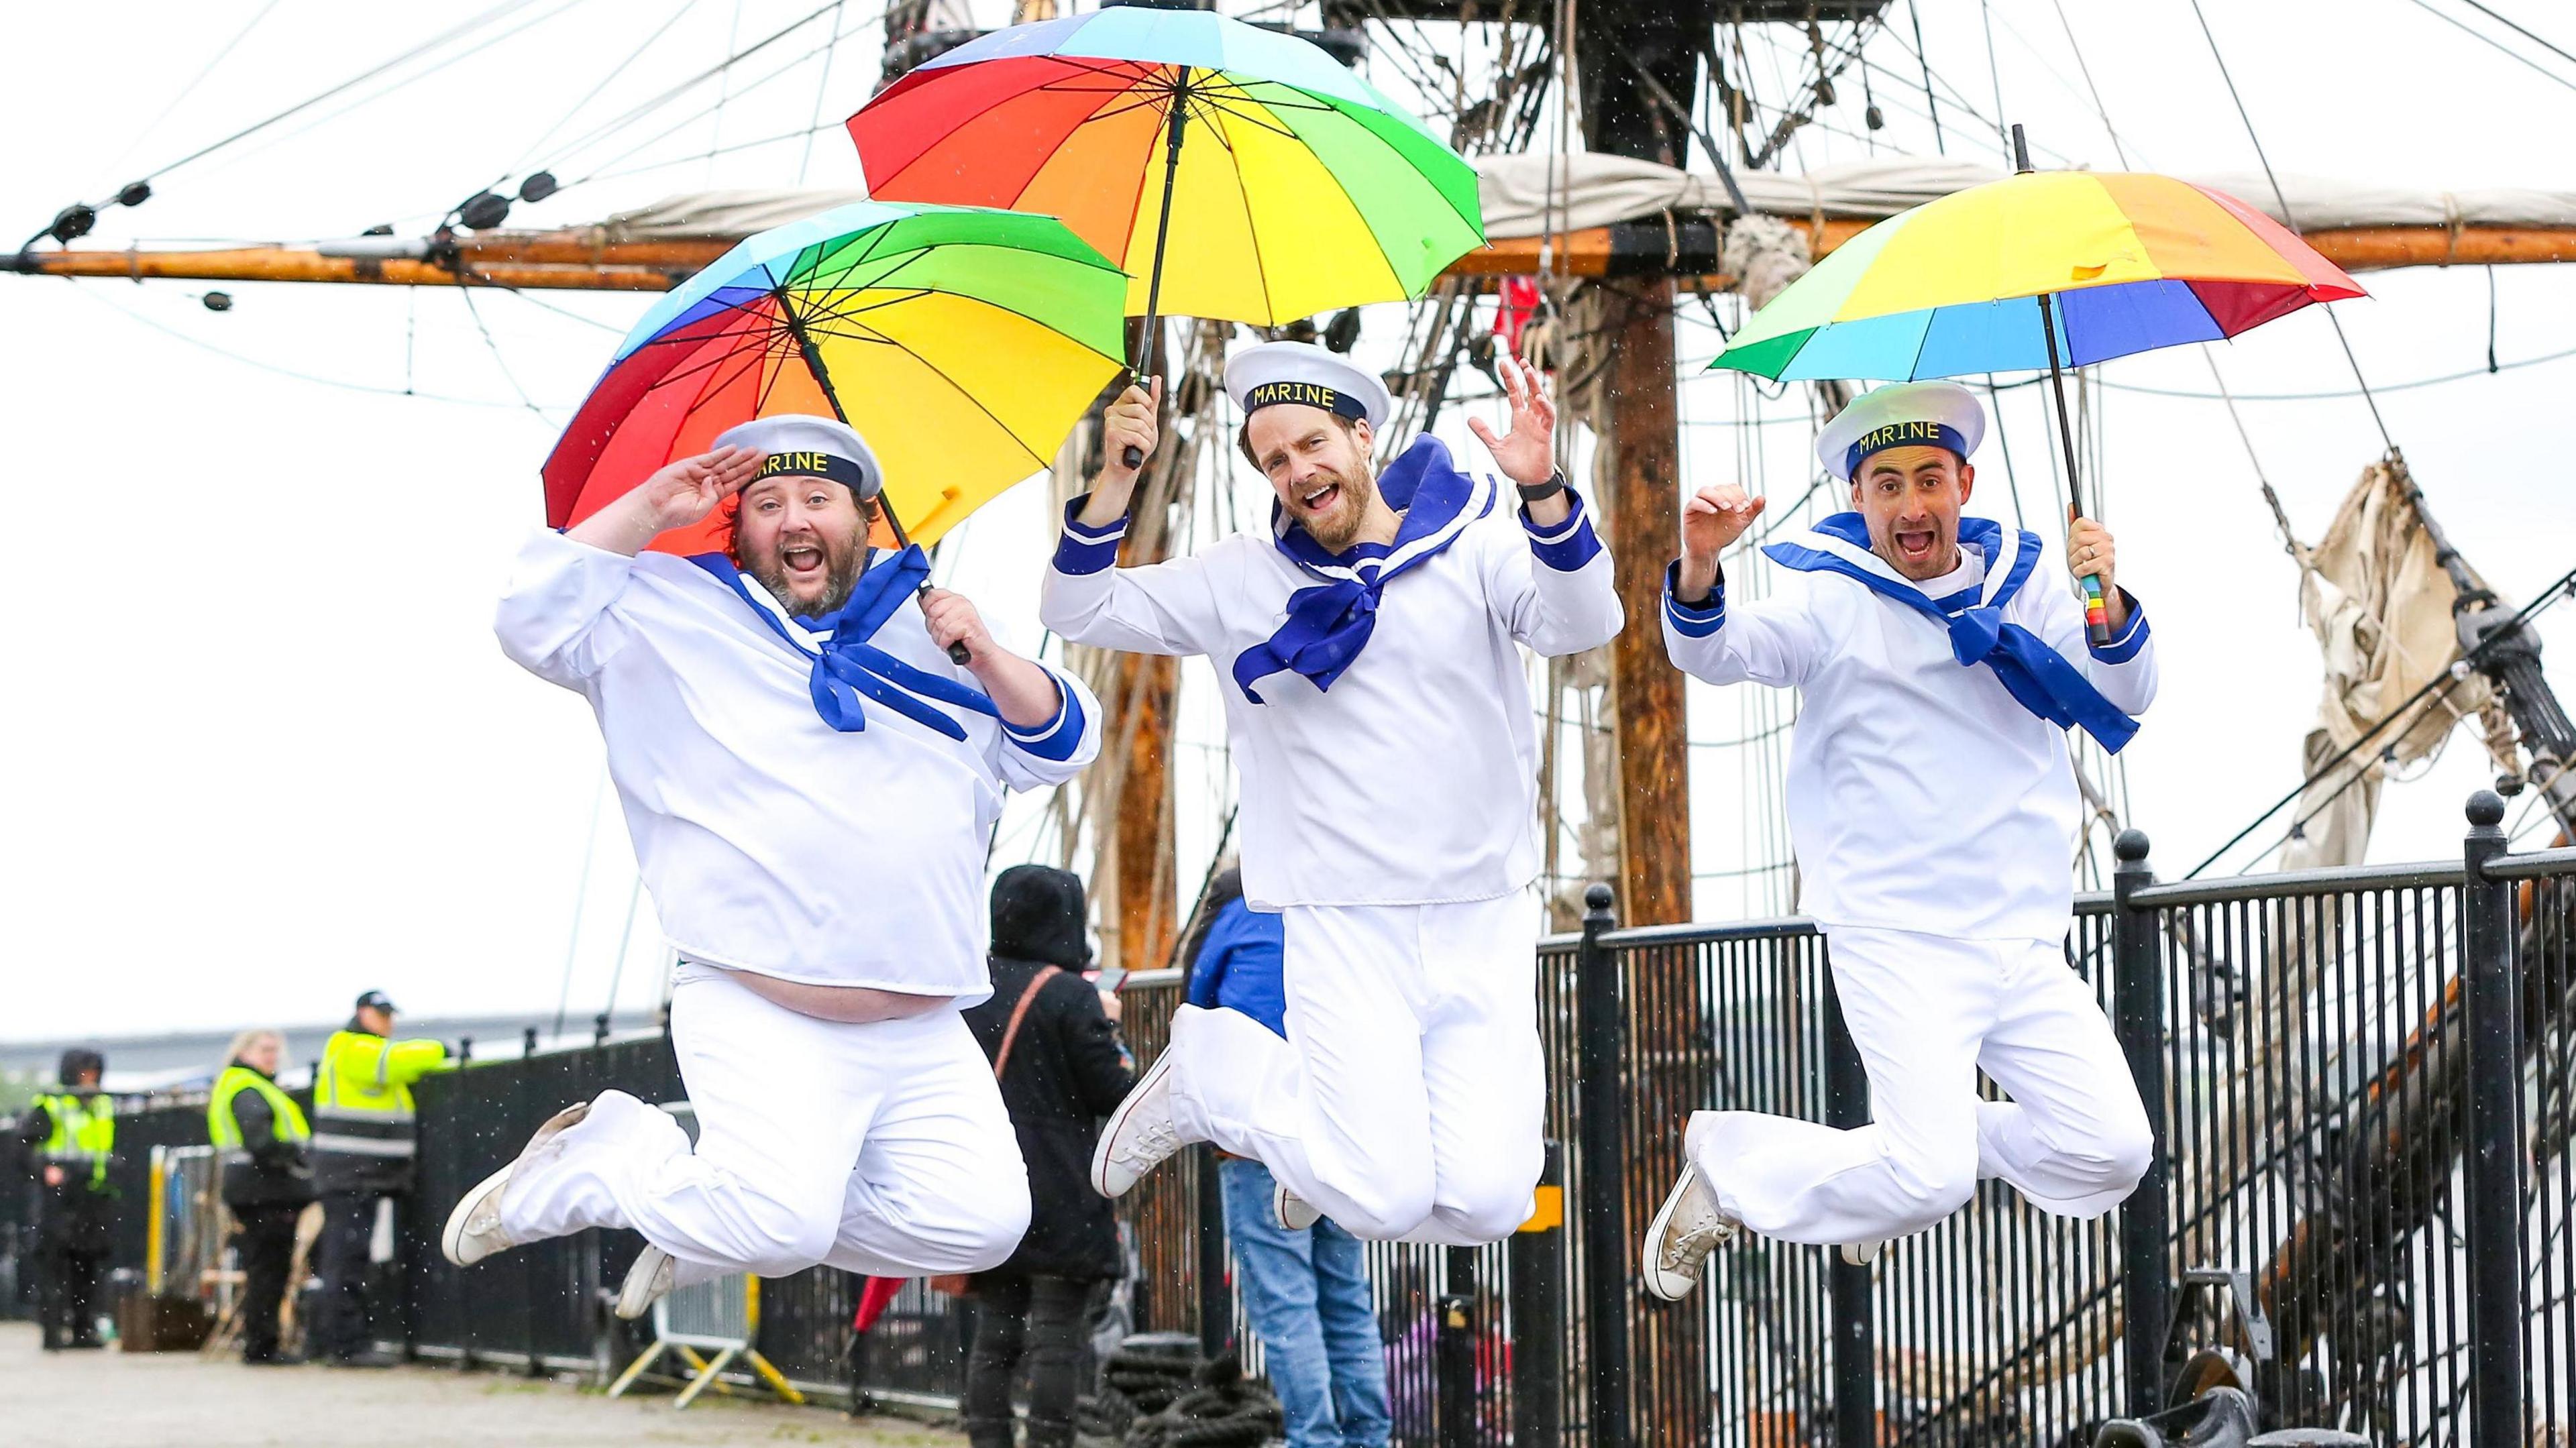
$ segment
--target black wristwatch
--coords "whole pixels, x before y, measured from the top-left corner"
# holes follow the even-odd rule
[[[1563,473],[1559,470],[1541,484],[1535,485],[1514,484],[1524,505],[1548,499],[1565,490],[1568,485]]]

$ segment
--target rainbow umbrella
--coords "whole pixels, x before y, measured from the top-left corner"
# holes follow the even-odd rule
[[[950,51],[906,74],[848,120],[873,197],[1002,207],[1053,214],[1129,271],[1126,312],[1153,318],[1169,312],[1273,326],[1335,307],[1419,297],[1449,261],[1484,242],[1476,174],[1461,158],[1383,95],[1312,43],[1208,12],[1118,6],[1007,28]]]
[[[1047,466],[1074,423],[1121,366],[1124,276],[1112,263],[1049,216],[871,202],[852,203],[748,238],[654,306],[631,331],[543,467],[549,525],[564,528],[588,516],[672,460],[703,452],[726,427],[786,412],[839,416],[865,436],[885,471],[884,517],[895,541],[932,542],[991,497]],[[722,517],[662,536],[654,547],[684,554],[722,549]]]
[[[2313,303],[2366,295],[2350,277],[2273,219],[2223,193],[2152,173],[2033,172],[2017,125],[2018,173],[1917,206],[1880,222],[1836,249],[1747,320],[1711,365],[1778,379],[1920,379],[2047,367],[2057,403],[2072,500],[2081,508],[2060,371],[2155,348],[2228,338]],[[2099,581],[2087,577],[2088,618],[2104,642]]]

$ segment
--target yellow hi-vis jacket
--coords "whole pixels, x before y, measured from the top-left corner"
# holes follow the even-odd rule
[[[52,1130],[40,1150],[42,1161],[63,1166],[67,1180],[82,1166],[89,1168],[91,1189],[103,1189],[114,1144],[113,1101],[103,1093],[80,1095],[54,1093],[37,1096],[34,1104],[46,1112]]]
[[[416,1152],[414,1082],[447,1066],[445,1044],[433,1039],[392,1041],[369,1032],[345,1028],[328,1038],[315,1081],[312,1145],[316,1188],[322,1191],[408,1191],[412,1183],[412,1164]]]

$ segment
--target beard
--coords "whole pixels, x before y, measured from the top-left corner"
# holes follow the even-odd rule
[[[867,555],[865,523],[840,537],[819,531],[783,535],[757,556],[747,553],[738,535],[733,549],[736,567],[754,577],[790,614],[803,618],[820,618],[836,612],[847,603],[862,573]],[[797,585],[785,560],[787,553],[808,548],[819,550],[823,554],[822,588],[815,596],[801,598],[796,595]],[[810,573],[805,587],[813,587]]]
[[[1328,482],[1340,490],[1325,512],[1311,513],[1300,506],[1292,516],[1326,552],[1339,553],[1357,540],[1377,491],[1372,477],[1363,469],[1326,471],[1304,485],[1300,494],[1309,494]]]

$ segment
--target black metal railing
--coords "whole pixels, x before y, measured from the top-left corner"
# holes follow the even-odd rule
[[[2157,1127],[2156,1167],[2124,1207],[2094,1222],[2047,1217],[1990,1181],[1961,1213],[1853,1268],[1821,1249],[1750,1240],[1721,1252],[1692,1301],[1670,1307],[1643,1299],[1634,1267],[1644,1226],[1676,1169],[1688,1112],[1708,1107],[1770,1111],[1847,1126],[1866,1119],[1866,1082],[1834,1008],[1825,939],[1805,920],[1618,930],[1599,891],[1583,932],[1541,946],[1537,987],[1559,1216],[1480,1252],[1384,1244],[1370,1249],[1398,1429],[1406,1447],[1533,1446],[2090,1443],[2097,1424],[2223,1385],[2246,1392],[2267,1424],[2345,1427],[2379,1443],[2517,1445],[2576,1412],[2576,849],[2505,854],[2493,796],[2478,798],[2463,862],[2157,884],[2142,835],[2122,838],[2114,890],[2081,899],[2066,956],[2108,1011]],[[682,1099],[667,1041],[652,1037],[489,1061],[423,1084],[420,1201],[406,1241],[404,1316],[419,1352],[496,1366],[611,1369],[633,1348],[604,1307],[637,1246],[628,1234],[585,1233],[459,1272],[436,1257],[436,1211],[512,1154],[548,1113],[613,1086],[658,1103]],[[1137,1249],[1136,1325],[1238,1346],[1259,1367],[1222,1250],[1213,1171],[1195,1155],[1153,1175],[1120,1207]],[[882,1395],[950,1399],[959,1385],[969,1309],[914,1283],[872,1331],[862,1381]],[[801,1383],[842,1383],[857,1284],[821,1268],[764,1290],[761,1350]],[[1180,981],[1161,972],[1130,981],[1124,1030],[1142,1065],[1163,1049]],[[128,1142],[199,1140],[201,1107],[130,1117]],[[0,1242],[19,1241],[27,1203],[0,1192]],[[140,1262],[139,1224],[118,1259]]]

